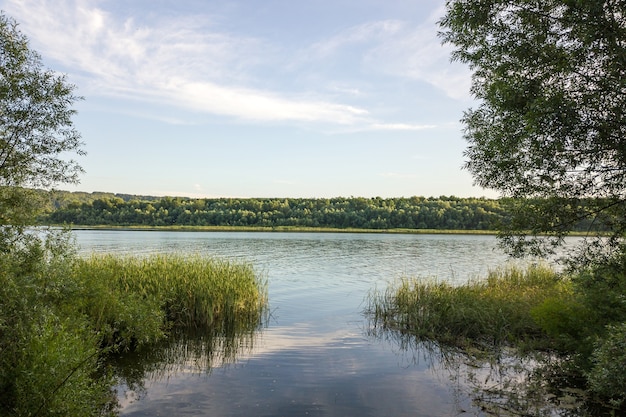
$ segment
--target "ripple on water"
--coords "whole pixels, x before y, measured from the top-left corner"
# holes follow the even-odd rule
[[[436,372],[438,359],[423,351],[404,352],[391,342],[368,337],[362,312],[365,296],[374,288],[383,289],[389,282],[402,277],[432,277],[459,283],[481,275],[505,262],[506,256],[497,250],[495,237],[462,235],[419,235],[191,232],[117,231],[76,231],[75,235],[83,253],[98,252],[145,254],[163,252],[197,253],[249,262],[268,278],[271,316],[267,327],[258,336],[252,348],[242,351],[236,363],[215,367],[209,376],[192,371],[145,379],[146,389],[141,400],[123,402],[122,415],[135,416],[169,415],[188,416],[298,416],[302,415],[337,416],[433,416],[456,415],[459,409],[472,410],[467,397],[457,395],[447,376]]]

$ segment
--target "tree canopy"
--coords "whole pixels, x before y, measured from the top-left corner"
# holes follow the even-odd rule
[[[40,217],[40,223],[46,224],[104,225],[125,226],[133,225],[154,226],[219,226],[278,227],[388,229],[494,230],[496,223],[504,216],[500,201],[480,198],[437,197],[385,198],[339,197],[328,199],[286,198],[242,198],[196,199],[164,197],[160,198],[98,193],[88,194],[57,191],[53,195],[46,214]]]
[[[17,22],[0,12],[0,225],[19,226],[29,221],[36,208],[34,201],[35,195],[23,187],[51,187],[60,183],[76,183],[82,170],[75,161],[64,159],[68,152],[83,154],[81,136],[73,126],[72,117],[75,112],[71,106],[80,98],[74,94],[75,87],[66,82],[65,76],[44,68],[40,56],[29,47],[28,40],[19,30]]]
[[[613,232],[609,247],[617,247],[626,229],[626,0],[457,0],[446,2],[447,13],[440,23],[442,40],[456,47],[452,58],[468,64],[473,71],[472,92],[478,103],[476,108],[469,109],[463,116],[464,136],[469,143],[466,167],[480,186],[497,190],[504,196],[513,197],[512,216],[502,235],[506,246],[516,255],[530,248],[539,252],[560,243],[572,224],[587,218]],[[547,241],[537,236],[546,232],[551,236]]]

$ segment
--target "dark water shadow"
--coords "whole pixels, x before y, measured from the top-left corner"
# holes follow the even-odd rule
[[[107,365],[117,382],[118,401],[121,406],[141,400],[147,392],[146,381],[150,382],[167,380],[181,374],[210,375],[213,369],[235,363],[240,355],[246,355],[254,349],[256,339],[265,327],[268,319],[266,309],[263,309],[258,316],[239,317],[216,328],[202,330],[186,328],[172,330],[164,341],[135,350],[117,353],[108,358]]]
[[[436,341],[419,339],[414,335],[384,326],[370,319],[364,333],[373,340],[382,341],[393,345],[397,355],[402,357],[405,363],[421,364],[426,362],[444,378],[450,379],[457,396],[470,398],[472,406],[483,416],[536,416],[587,417],[612,416],[611,410],[589,402],[583,390],[561,386],[557,387],[548,380],[552,369],[559,369],[562,359],[544,352],[536,352],[524,355],[511,348],[483,348],[461,347],[442,344]]]

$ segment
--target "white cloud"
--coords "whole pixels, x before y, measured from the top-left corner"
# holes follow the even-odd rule
[[[369,71],[422,81],[438,88],[451,98],[465,100],[470,98],[469,89],[471,82],[471,73],[465,65],[450,62],[451,47],[442,44],[437,35],[439,28],[436,21],[445,13],[443,7],[436,10],[423,22],[415,27],[406,22],[398,20],[388,20],[366,23],[349,28],[305,50],[306,61],[323,58],[339,57],[350,48],[354,48],[357,44],[361,44],[361,65]]]
[[[287,185],[291,186],[297,184],[296,182],[291,180],[278,179],[273,181],[274,184]]]
[[[413,130],[415,131],[420,130],[431,129],[437,127],[434,125],[422,125],[399,123],[374,123],[369,126],[368,130],[409,130],[409,131]]]
[[[307,52],[308,55],[325,56],[331,55],[338,52],[344,47],[359,43],[363,43],[375,41],[382,38],[387,38],[401,30],[404,25],[403,22],[395,20],[385,20],[381,21],[369,22],[346,29],[335,35],[323,41],[314,44]]]
[[[5,0],[5,10],[16,18],[36,49],[45,52],[46,59],[54,60],[71,73],[70,79],[80,86],[80,93],[86,96],[121,97],[147,103],[158,103],[203,114],[221,115],[246,120],[274,122],[287,121],[346,126],[361,130],[420,130],[433,126],[380,122],[367,109],[364,98],[369,98],[367,92],[348,83],[320,80],[318,85],[308,88],[316,92],[286,93],[256,79],[259,65],[271,67],[276,48],[262,39],[219,31],[213,26],[213,17],[204,15],[177,17],[158,16],[147,12],[145,16],[118,17],[105,9],[110,4],[102,0]],[[432,22],[413,29],[405,22],[397,20],[382,20],[357,25],[304,49],[308,60],[330,60],[344,48],[358,46],[363,63],[384,74],[423,80],[445,90],[452,98],[466,95],[467,77],[453,69],[442,69],[448,52],[440,46]],[[170,113],[151,117],[185,123]],[[303,72],[316,67],[310,61]],[[320,96],[320,91],[331,91],[330,96]],[[357,100],[349,104],[340,101],[348,99]]]
[[[81,78],[81,91],[88,95],[119,96],[152,102],[157,101],[196,111],[262,121],[289,121],[322,122],[337,124],[350,124],[368,115],[366,110],[353,106],[335,103],[305,95],[297,97],[258,89],[239,86],[237,69],[251,65],[247,59],[254,61],[262,42],[253,38],[237,37],[209,31],[202,24],[201,17],[187,18],[183,21],[163,20],[151,27],[142,27],[130,18],[121,22],[99,7],[97,1],[60,1],[40,0],[9,0],[9,11],[22,25],[22,29],[41,49],[46,51],[46,56],[57,61]]]
[[[435,11],[425,22],[418,26],[410,28],[406,27],[402,30],[385,39],[369,51],[366,58],[368,65],[389,74],[423,81],[430,84],[443,91],[451,98],[465,100],[470,99],[471,71],[462,64],[450,62],[452,47],[442,44],[437,34],[439,28],[437,24],[438,19],[445,13],[442,7]]]

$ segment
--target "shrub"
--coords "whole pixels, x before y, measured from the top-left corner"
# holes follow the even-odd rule
[[[57,247],[59,253],[52,252],[50,248],[59,237],[50,235],[48,241],[32,235],[24,239],[11,252],[0,257],[0,415],[23,416],[49,416],[102,415],[113,411],[114,399],[111,392],[112,381],[100,372],[98,342],[87,321],[82,315],[66,315],[56,302],[72,287],[66,275],[68,265],[61,261],[62,247]]]
[[[603,339],[598,340],[596,347],[592,355],[592,367],[587,375],[591,391],[604,400],[608,400],[611,405],[617,408],[624,406],[626,398],[626,323],[622,323],[618,325],[611,325],[607,327],[607,336]]]

